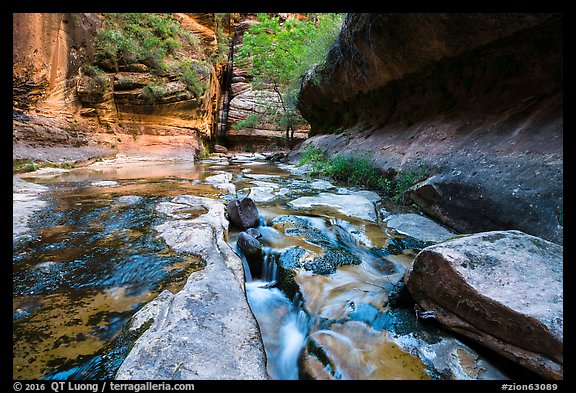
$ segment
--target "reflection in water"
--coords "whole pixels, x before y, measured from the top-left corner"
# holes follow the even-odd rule
[[[153,225],[164,218],[154,212],[155,206],[165,197],[144,192],[139,196],[133,194],[151,184],[160,184],[161,179],[134,179],[105,187],[91,185],[93,181],[104,179],[116,179],[117,172],[93,171],[82,169],[51,179],[37,179],[50,186],[49,207],[35,217],[32,234],[13,245],[13,378],[19,379],[58,378],[111,378],[121,358],[111,358],[109,344],[116,338],[132,315],[164,289],[179,290],[191,272],[202,267],[202,263],[197,257],[173,252],[152,230]],[[140,166],[140,170],[146,172],[155,166]],[[189,162],[184,168],[192,168]],[[119,351],[125,354],[127,347]]]

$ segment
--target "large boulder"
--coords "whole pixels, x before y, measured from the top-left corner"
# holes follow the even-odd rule
[[[252,199],[248,197],[240,199],[235,198],[231,200],[226,207],[226,212],[231,223],[235,226],[241,229],[254,228],[259,226],[259,213],[256,205]]]
[[[563,379],[563,247],[540,238],[516,230],[484,232],[458,238],[425,248],[417,255],[411,268],[406,271],[405,283],[412,296],[422,309],[448,328],[471,338],[548,379]]]

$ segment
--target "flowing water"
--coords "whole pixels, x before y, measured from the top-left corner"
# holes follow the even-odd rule
[[[419,320],[411,309],[389,308],[388,295],[422,245],[388,229],[381,219],[394,207],[370,193],[308,179],[298,168],[264,161],[259,154],[208,159],[198,163],[176,160],[141,160],[121,158],[54,175],[34,173],[19,176],[25,180],[49,187],[40,197],[49,203],[31,219],[31,230],[13,243],[13,379],[112,379],[134,340],[125,329],[131,317],[165,288],[177,292],[192,271],[203,268],[203,261],[195,256],[172,251],[152,228],[167,219],[154,207],[182,193],[227,200],[251,194],[259,208],[263,250],[262,273],[253,276],[245,262],[247,298],[260,327],[268,361],[268,371],[272,379],[326,378],[331,379],[383,379],[506,378],[501,367],[430,322]],[[306,205],[307,199],[322,195],[323,202],[332,197],[339,206]],[[236,244],[239,232],[231,226],[227,242],[244,259]],[[373,207],[372,217],[356,210],[359,201]],[[204,213],[191,211],[192,216]],[[344,206],[347,199],[354,203]]]

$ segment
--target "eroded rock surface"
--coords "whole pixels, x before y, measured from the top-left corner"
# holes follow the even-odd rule
[[[511,230],[486,232],[458,238],[425,248],[417,256],[412,267],[406,272],[405,280],[408,290],[424,311],[432,311],[438,321],[453,330],[475,340],[546,378],[563,379],[563,247],[519,231]]]
[[[328,54],[324,66],[308,73],[302,84],[299,97],[299,110],[311,126],[310,137],[301,146],[288,154],[286,161],[296,161],[299,153],[312,144],[329,154],[368,155],[383,174],[393,170],[399,173],[417,170],[419,163],[425,164],[430,180],[408,193],[407,197],[425,213],[441,223],[463,233],[515,229],[561,244],[563,240],[563,121],[562,45],[563,19],[561,14],[527,14],[507,13],[487,14],[356,13],[347,15],[337,43]]]
[[[207,198],[188,195],[182,195],[172,199],[171,205],[162,204],[162,211],[170,211],[172,217],[178,217],[178,211],[206,209],[206,213],[195,219],[170,220],[155,227],[171,248],[179,252],[188,252],[202,257],[206,264],[204,268],[191,274],[182,290],[175,294],[161,293],[157,302],[152,302],[135,315],[133,328],[138,328],[147,322],[152,324],[137,341],[117,372],[116,379],[158,380],[163,379],[267,379],[265,354],[255,318],[249,308],[244,289],[244,274],[241,260],[223,239],[229,224],[224,216],[224,203]]]

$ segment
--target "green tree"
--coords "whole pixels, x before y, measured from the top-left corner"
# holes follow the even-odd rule
[[[253,76],[252,84],[257,89],[266,89],[270,88],[277,94],[282,112],[279,123],[285,128],[287,141],[292,141],[300,117],[296,108],[296,97],[301,79],[310,68],[322,61],[325,55],[334,42],[341,25],[343,14],[310,14],[306,20],[289,19],[282,22],[279,17],[273,17],[267,14],[258,14],[258,19],[260,23],[254,24],[245,32],[237,57],[241,66],[248,68]]]

